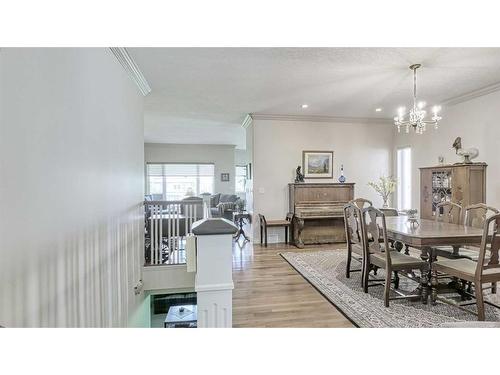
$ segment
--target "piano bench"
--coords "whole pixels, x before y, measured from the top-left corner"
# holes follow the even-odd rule
[[[268,240],[267,231],[268,228],[277,227],[283,227],[285,231],[285,243],[288,244],[288,240],[290,232],[291,223],[293,218],[293,213],[288,213],[285,220],[266,220],[265,216],[259,213],[260,237],[260,245],[264,244],[265,247],[267,247]]]

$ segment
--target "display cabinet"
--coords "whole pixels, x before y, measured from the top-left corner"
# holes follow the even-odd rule
[[[486,171],[487,165],[484,163],[475,163],[471,164],[459,164],[420,168],[420,182],[421,186],[420,197],[420,209],[421,217],[425,219],[434,219],[438,203],[446,201],[450,201],[458,204],[465,208],[468,205],[479,203],[485,203],[486,197]]]

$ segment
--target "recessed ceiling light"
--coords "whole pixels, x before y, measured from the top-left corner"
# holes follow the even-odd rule
[[[381,112],[382,110],[382,108],[376,108],[375,111],[377,112]]]
[[[307,109],[309,107],[308,104],[302,104],[301,107],[303,109]]]

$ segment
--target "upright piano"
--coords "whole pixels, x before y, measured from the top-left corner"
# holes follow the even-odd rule
[[[328,243],[345,242],[345,233],[343,215],[343,209],[344,205],[354,198],[354,183],[289,183],[289,212],[293,212],[293,239],[297,247],[302,248],[306,244],[321,244]]]

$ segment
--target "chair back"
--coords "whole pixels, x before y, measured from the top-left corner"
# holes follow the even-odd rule
[[[392,217],[399,216],[399,213],[397,209],[393,208],[380,208],[379,210],[384,213],[385,216],[388,217]]]
[[[391,266],[391,260],[387,236],[385,214],[371,205],[362,210],[361,220],[364,244],[364,251],[365,255],[368,259],[370,253],[385,253],[386,257],[387,265]]]
[[[348,203],[352,203],[356,205],[359,209],[362,209],[366,207],[371,206],[373,205],[371,201],[363,198],[357,198],[352,200]]]
[[[291,222],[292,222],[294,214],[292,212],[288,212],[286,216],[286,221]]]
[[[446,201],[447,202],[441,202],[436,205],[435,218],[435,222],[443,222],[447,223],[460,224],[461,218],[462,206],[455,203]]]
[[[464,225],[479,228],[483,228],[487,218],[488,214],[496,214],[500,213],[497,209],[489,206],[483,203],[467,206],[465,209]]]
[[[356,244],[362,246],[363,246],[362,241],[361,214],[361,210],[354,203],[349,203],[343,207],[345,229],[346,235],[346,239],[348,250],[351,250],[352,245]]]
[[[485,220],[479,256],[476,268],[476,279],[481,280],[484,270],[495,268],[500,268],[499,260],[500,244],[500,214],[496,214]],[[489,250],[489,257],[486,255]]]
[[[260,214],[258,214],[259,218],[259,222],[260,226],[266,226],[267,224],[266,220],[264,215]]]

